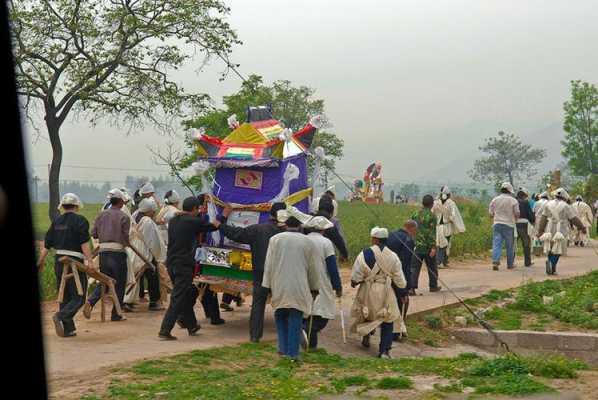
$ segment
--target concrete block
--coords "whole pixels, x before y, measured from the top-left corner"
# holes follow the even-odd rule
[[[530,349],[541,349],[554,350],[558,349],[559,341],[559,334],[541,332],[523,331],[519,331],[518,336],[518,341],[517,346]]]
[[[486,330],[480,329],[456,329],[453,333],[456,337],[465,342],[476,346],[487,347],[495,346],[496,344],[494,337],[489,334]]]
[[[501,340],[508,345],[510,349],[513,349],[519,346],[518,337],[518,332],[516,331],[496,331],[497,334]]]
[[[596,349],[598,352],[598,335],[594,334],[573,333],[569,334],[562,334],[562,332],[559,336],[559,349],[566,350],[591,350]]]

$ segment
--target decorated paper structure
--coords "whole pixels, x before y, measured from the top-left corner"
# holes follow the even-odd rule
[[[284,202],[293,205],[303,212],[308,212],[310,195],[312,191],[308,184],[307,165],[307,151],[311,145],[317,130],[318,120],[314,118],[300,130],[293,133],[283,127],[280,122],[274,119],[268,107],[249,108],[246,122],[239,124],[233,119],[228,119],[232,130],[229,135],[222,139],[203,134],[195,138],[197,149],[198,161],[207,162],[215,169],[214,182],[210,195],[209,213],[211,218],[215,218],[226,204],[234,209],[228,220],[229,224],[243,227],[258,223],[268,222],[271,205],[275,202]],[[240,269],[248,270],[247,254],[242,254],[250,249],[246,246],[223,238],[218,231],[209,236],[209,246],[216,248],[227,248],[234,249],[230,256]]]

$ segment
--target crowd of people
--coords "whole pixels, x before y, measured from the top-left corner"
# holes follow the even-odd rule
[[[568,245],[585,246],[588,242],[588,234],[591,228],[594,218],[591,207],[583,201],[582,196],[576,196],[574,203],[565,189],[559,188],[550,193],[546,192],[530,196],[528,191],[524,188],[519,188],[516,193],[510,183],[506,182],[501,185],[500,194],[491,201],[489,211],[493,219],[493,236],[492,261],[494,270],[499,270],[502,248],[504,242],[508,269],[515,268],[516,239],[520,240],[524,256],[524,267],[532,267],[532,246],[541,246],[546,257],[546,273],[550,275],[556,275],[558,262],[561,256],[566,254]]]
[[[298,360],[300,346],[312,349],[318,347],[318,334],[338,315],[343,286],[337,260],[347,261],[348,254],[338,215],[338,205],[331,190],[314,200],[310,215],[283,203],[271,204],[269,222],[242,227],[231,226],[227,221],[233,210],[226,206],[219,217],[209,219],[204,195],[182,198],[174,191],[168,191],[162,200],[158,199],[151,183],[146,183],[131,197],[125,188],[110,190],[106,203],[92,226],[79,212],[81,201],[72,192],[63,196],[60,206],[63,212],[48,229],[38,264],[42,269],[50,249],[94,268],[99,260],[99,270],[114,279],[116,295],[124,312],[135,312],[144,300],[147,285],[148,311],[166,311],[157,336],[162,340],[177,340],[172,331],[176,323],[194,337],[201,328],[193,308],[199,298],[207,317],[213,325],[224,324],[219,309],[230,310],[232,301],[242,304],[241,295],[225,294],[219,307],[218,294],[207,288],[200,290],[193,280],[202,270],[196,254],[206,242],[206,233],[217,231],[234,242],[248,245],[251,251],[253,283],[249,324],[249,340],[259,342],[263,336],[266,305],[270,300],[276,325],[279,353],[293,360]],[[370,231],[371,245],[356,256],[350,279],[351,287],[358,287],[351,309],[352,323],[349,330],[360,336],[362,345],[369,348],[371,335],[378,329],[380,333],[378,357],[389,358],[393,341],[402,341],[407,335],[405,322],[410,297],[418,294],[420,273],[423,263],[427,267],[429,292],[441,291],[438,281],[439,268],[449,268],[450,248],[455,236],[466,231],[465,225],[449,188],[444,185],[435,199],[431,194],[423,196],[421,206],[401,228],[392,232],[383,227],[375,227]],[[503,183],[500,194],[490,202],[489,212],[493,219],[493,269],[499,269],[503,243],[505,243],[508,268],[514,268],[516,232],[523,246],[525,267],[531,266],[531,248],[534,241],[541,241],[547,256],[547,273],[555,274],[559,257],[565,253],[568,241],[581,246],[587,243],[587,233],[593,221],[592,209],[579,197],[573,203],[564,189],[555,190],[550,200],[548,193],[530,197],[525,189],[514,190],[510,183]],[[99,285],[86,300],[87,277],[80,273],[84,294],[80,295],[73,280],[67,281],[63,300],[53,320],[57,336],[71,337],[76,335],[74,316],[82,307],[84,317],[89,319],[93,308],[100,299],[101,291]],[[55,270],[57,282],[61,281],[63,267],[56,257]],[[126,320],[113,306],[111,320],[116,322]],[[98,244],[93,251],[89,239]]]

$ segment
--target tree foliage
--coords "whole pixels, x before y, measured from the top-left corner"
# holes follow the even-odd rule
[[[516,180],[524,177],[528,179],[536,175],[537,171],[535,167],[546,155],[546,151],[528,144],[524,144],[518,136],[500,131],[496,137],[487,138],[478,149],[487,155],[475,161],[473,169],[468,172],[471,178],[477,181],[497,184],[507,179],[514,186]]]
[[[595,85],[577,80],[571,82],[571,96],[570,100],[564,103],[564,108],[565,116],[563,129],[566,133],[565,138],[562,142],[563,147],[562,154],[568,161],[569,166],[576,175],[586,176],[590,174],[598,174],[598,89]]]
[[[235,113],[238,121],[245,121],[247,113],[247,108],[251,106],[272,105],[273,116],[293,131],[297,131],[309,122],[310,117],[319,114],[324,114],[324,100],[314,98],[315,89],[305,86],[295,86],[288,80],[275,81],[272,85],[266,85],[260,75],[250,75],[237,92],[223,97],[223,107],[204,112],[199,117],[185,122],[186,128],[204,128],[208,135],[222,138],[229,134],[231,130],[226,120]],[[342,157],[344,141],[333,133],[324,130],[332,126],[327,122],[322,130],[318,131],[312,147],[323,146],[327,158],[323,165],[323,171],[325,179],[329,171],[335,169],[335,161]],[[192,150],[183,160],[180,164],[182,168],[190,166],[195,159],[194,146],[188,141],[187,146]],[[192,182],[195,186],[199,185],[199,179],[192,178]]]
[[[198,113],[207,106],[207,94],[188,93],[169,77],[169,72],[178,69],[191,60],[194,54],[204,55],[204,62],[213,55],[226,59],[233,45],[240,42],[224,18],[230,10],[220,0],[9,0],[9,6],[13,45],[15,56],[18,92],[29,115],[41,108],[53,152],[53,159],[50,172],[50,217],[55,216],[59,195],[58,188],[62,151],[60,128],[71,112],[83,112],[92,124],[105,117],[118,126],[125,125],[129,129],[140,128],[147,123],[167,131],[175,120],[193,111]]]

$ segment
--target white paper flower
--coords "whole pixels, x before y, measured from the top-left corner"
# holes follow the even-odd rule
[[[286,128],[281,132],[279,133],[278,137],[281,141],[288,142],[291,140],[293,133],[291,129],[287,128]]]
[[[203,127],[198,128],[192,128],[189,133],[189,137],[191,140],[195,140],[199,141],[201,138],[205,133],[205,128]]]
[[[314,116],[310,119],[309,124],[316,128],[316,129],[320,129],[323,125],[324,123],[324,119],[322,115],[317,115],[315,116]]]
[[[232,114],[234,115],[229,116],[227,120],[228,125],[230,129],[235,129],[239,127],[240,125],[237,119],[237,118],[236,114]]]
[[[319,146],[314,149],[314,151],[315,157],[321,160],[325,159],[325,151],[323,147]]]

